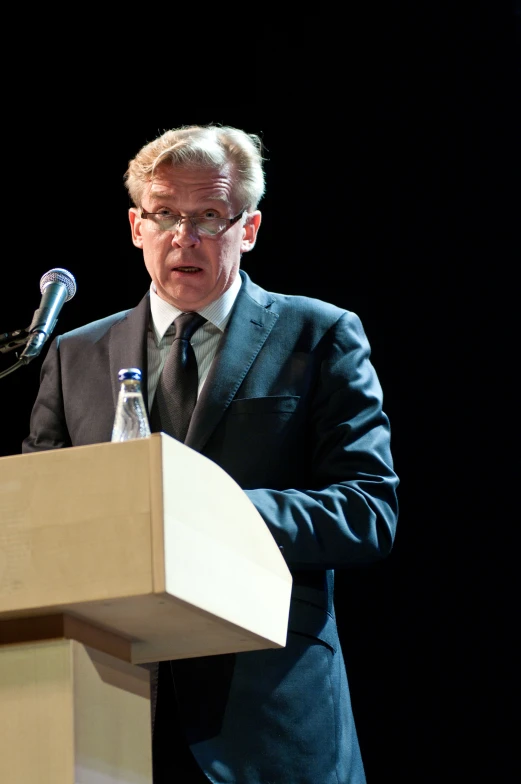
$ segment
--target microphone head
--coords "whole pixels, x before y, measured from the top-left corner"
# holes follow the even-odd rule
[[[61,268],[53,268],[42,276],[40,283],[40,292],[43,293],[47,285],[57,282],[63,284],[67,290],[67,296],[65,302],[69,301],[76,294],[76,282],[74,277],[68,270]]]

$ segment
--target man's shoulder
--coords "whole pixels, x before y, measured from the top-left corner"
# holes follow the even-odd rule
[[[245,273],[241,273],[243,277],[243,282],[245,293],[265,307],[281,315],[292,319],[297,318],[316,322],[333,323],[345,315],[356,315],[332,303],[314,297],[295,294],[288,294],[270,291],[264,289],[252,281]]]
[[[148,306],[148,292],[136,307],[120,311],[90,322],[60,335],[58,339],[60,343],[90,342],[97,342],[107,335],[114,326],[128,319],[135,314],[138,318],[146,314]]]
[[[327,301],[317,298],[304,295],[297,295],[277,293],[272,293],[278,307],[286,309],[293,313],[301,313],[312,318],[338,319],[347,311]]]
[[[93,340],[99,339],[104,335],[116,324],[127,318],[132,309],[127,309],[88,323],[65,333],[60,336],[60,341],[67,340],[65,341],[78,339]]]

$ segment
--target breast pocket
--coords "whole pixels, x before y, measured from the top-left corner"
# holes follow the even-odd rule
[[[296,410],[301,397],[295,396],[271,396],[267,397],[247,398],[235,399],[229,406],[227,416],[234,425],[238,425],[260,433],[266,431],[270,433],[281,432]]]
[[[226,412],[220,427],[214,435],[209,453],[218,462],[245,488],[260,487],[281,487],[294,480],[294,473],[297,469],[302,450],[300,444],[302,424],[299,414],[299,396],[271,396],[270,397],[242,398],[232,401]]]

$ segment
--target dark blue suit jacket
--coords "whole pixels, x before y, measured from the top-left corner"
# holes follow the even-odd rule
[[[177,691],[187,739],[198,762],[212,782],[227,784],[357,784],[365,781],[335,618],[333,595],[334,570],[387,557],[392,547],[397,519],[397,479],[392,463],[388,420],[382,409],[382,391],[370,358],[370,348],[358,316],[320,300],[269,293],[257,286],[241,271],[243,282],[223,338],[196,407],[185,443],[220,465],[241,485],[264,519],[287,562],[294,579],[286,648],[177,662]],[[110,441],[118,388],[118,371],[123,367],[147,367],[146,336],[149,314],[148,293],[137,307],[77,329],[53,340],[42,367],[40,390],[31,417],[31,431],[22,448],[26,452]]]

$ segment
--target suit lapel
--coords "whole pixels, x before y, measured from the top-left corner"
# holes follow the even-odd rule
[[[123,368],[137,367],[141,369],[143,380],[147,379],[147,334],[150,316],[149,293],[147,293],[136,307],[128,312],[127,316],[113,326],[110,333],[109,354],[109,359],[114,405],[116,406],[119,389],[118,372]],[[148,409],[148,390],[146,381],[142,384],[145,403]]]
[[[201,451],[229,405],[271,331],[279,316],[268,309],[273,301],[269,294],[251,283],[246,273],[241,273],[243,284],[237,298],[224,334],[219,344],[217,352],[195,408],[185,442],[189,446],[197,451]]]

